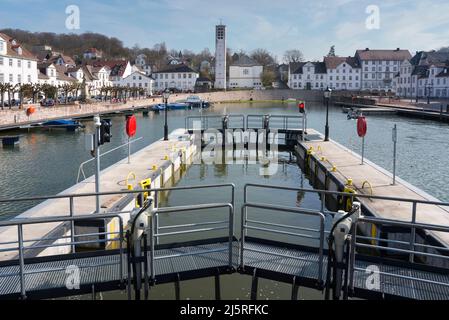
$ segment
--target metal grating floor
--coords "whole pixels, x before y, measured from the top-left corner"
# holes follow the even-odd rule
[[[80,285],[88,288],[94,285],[98,285],[116,283],[118,288],[120,278],[119,267],[119,254],[43,262],[26,264],[26,291],[37,295],[41,292],[49,290],[65,290],[60,296],[77,295],[77,291],[67,292],[66,287],[66,282],[69,275],[65,270],[70,266],[77,266],[80,271]],[[380,290],[368,290],[366,283],[370,274],[364,271],[370,266],[376,265],[381,273],[389,273],[449,284],[449,275],[387,265],[379,265],[361,260],[356,260],[356,266],[360,271],[356,270],[354,277],[355,297],[389,298],[396,297],[421,300],[449,300],[449,286],[427,283],[421,281],[405,279],[380,274]],[[244,262],[246,267],[266,271],[276,278],[280,276],[294,277],[317,282],[319,254],[283,246],[249,241],[245,243]],[[199,278],[209,276],[204,270],[227,268],[229,263],[228,242],[223,242],[198,244],[175,248],[158,249],[155,253],[155,263],[156,279],[183,273],[193,273],[193,278]],[[0,266],[0,298],[17,295],[20,291],[19,266]],[[238,242],[233,241],[233,266],[238,266],[239,251]],[[323,280],[326,277],[327,258],[325,254],[323,258]],[[126,256],[123,258],[123,271],[126,280],[127,268]],[[288,255],[301,258],[301,260],[285,257],[278,255]]]
[[[374,289],[369,290],[366,282],[373,279],[367,279],[372,273],[355,269],[354,278],[354,288],[373,294],[395,297],[418,300],[449,300],[449,274],[447,275],[413,269],[387,265],[378,265],[363,261],[356,261],[356,267],[365,270],[371,266],[377,266],[380,273],[387,273],[437,282],[442,282],[447,284],[447,286],[434,283],[430,283],[409,279],[403,279],[388,275],[379,274],[380,280],[380,290]]]
[[[87,285],[89,286],[115,282],[119,285],[120,277],[120,270],[119,272],[120,259],[118,254],[112,255],[47,262],[34,263],[25,265],[25,272],[30,274],[25,275],[25,282],[26,292],[39,292],[52,289],[65,290],[69,273],[66,273],[67,268],[74,265],[80,269],[80,286]],[[214,243],[168,249],[155,250],[155,266],[156,276],[175,274],[190,271],[200,271],[204,269],[220,268],[227,267],[229,263],[228,243]],[[0,297],[18,294],[21,292],[20,288],[19,265],[0,267]],[[233,243],[233,259],[236,267],[238,259],[238,248],[237,241]],[[123,257],[123,266],[124,278],[127,279],[127,267],[126,254]],[[169,256],[181,254],[193,254],[198,253],[195,255],[165,258]],[[217,252],[203,252],[206,250],[217,250]],[[73,295],[77,294],[75,289]]]
[[[191,271],[215,268],[225,267],[229,265],[229,243],[222,243],[206,244],[193,246],[156,250],[155,255],[155,270],[156,278],[161,275],[174,274]],[[233,267],[237,266],[238,260],[238,243],[234,241],[233,244]],[[175,255],[183,255],[178,257],[169,257]],[[205,252],[207,251],[217,251],[215,252]]]
[[[317,253],[302,251],[296,249],[284,248],[276,246],[254,242],[245,242],[244,257],[244,265],[250,267],[282,274],[318,281],[319,279],[319,262],[319,254]],[[322,279],[325,279],[326,275],[327,257],[323,255],[323,272]],[[301,258],[301,260],[279,256],[275,254],[286,255]],[[253,250],[269,252],[271,253],[264,253],[253,251]]]
[[[119,255],[111,255],[107,256],[102,256],[86,258],[27,264],[25,266],[25,287],[27,292],[36,292],[44,290],[66,288],[66,282],[71,273],[65,271],[71,266],[75,266],[79,268],[80,280],[80,285],[89,285],[116,281],[120,281],[119,262]],[[19,274],[20,270],[18,265],[13,266],[0,267],[0,296],[4,296],[16,294],[21,292],[20,285],[20,278],[18,275],[6,277],[2,275],[15,274]],[[126,257],[124,257],[124,273],[126,269]]]

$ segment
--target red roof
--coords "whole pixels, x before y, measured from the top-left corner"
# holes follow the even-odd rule
[[[32,60],[39,60],[33,54],[24,48],[19,44],[16,41],[16,44],[13,44],[14,39],[7,35],[2,33],[0,33],[0,37],[7,42],[7,56],[8,56],[27,59]],[[21,48],[23,54],[19,54],[18,49]]]

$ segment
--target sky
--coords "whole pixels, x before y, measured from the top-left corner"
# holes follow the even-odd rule
[[[0,0],[0,28],[18,28],[35,32],[75,33],[94,32],[116,37],[123,41],[126,46],[131,47],[137,44],[141,47],[152,47],[155,43],[165,42],[170,49],[187,49],[198,52],[207,47],[214,53],[215,41],[215,25],[222,21],[227,27],[227,35],[228,47],[236,51],[242,50],[249,52],[257,48],[265,48],[282,61],[283,53],[289,49],[300,49],[307,60],[318,60],[328,53],[331,45],[335,45],[337,55],[344,56],[354,55],[355,50],[367,48],[388,49],[404,48],[410,50],[412,54],[419,50],[430,50],[449,45],[449,0],[443,0],[249,0],[38,0]],[[70,14],[66,13],[67,6],[76,5],[79,9],[79,29],[71,30],[66,27],[66,21]]]

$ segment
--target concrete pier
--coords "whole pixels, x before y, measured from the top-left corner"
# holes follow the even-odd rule
[[[299,156],[299,161],[305,161],[309,156],[308,167],[318,181],[321,188],[332,191],[343,191],[350,178],[353,182],[353,186],[358,194],[401,198],[435,202],[440,202],[439,200],[399,178],[396,178],[396,185],[392,184],[392,174],[366,159],[363,166],[361,162],[361,156],[355,153],[334,141],[324,142],[324,137],[317,131],[309,129],[307,142],[300,142],[296,149]],[[365,208],[365,214],[380,218],[412,222],[413,203],[373,199],[359,198]],[[416,222],[444,226],[449,226],[449,208],[436,205],[418,204],[416,209]],[[440,232],[428,232],[435,241],[431,244],[449,248],[449,234]],[[409,241],[409,237],[404,235],[390,234],[387,238],[405,241]],[[417,242],[429,242],[429,237],[425,237],[417,238]],[[380,236],[378,234],[369,233],[373,236]]]
[[[193,135],[184,134],[185,129],[178,129],[169,135],[169,141],[158,141],[131,155],[131,164],[128,163],[128,157],[101,171],[100,192],[128,191],[126,178],[130,177],[129,182],[136,190],[140,189],[139,184],[142,180],[151,179],[151,188],[158,188],[163,186],[178,173],[182,164],[188,165],[197,151],[196,146],[193,142]],[[70,215],[70,204],[69,199],[53,199],[46,201],[16,217],[16,219],[26,219],[36,217],[57,217]],[[100,200],[102,213],[130,210],[134,207],[134,197],[127,195],[102,196]],[[41,224],[36,226],[24,226],[24,240],[39,239],[46,237],[57,228],[59,224]],[[95,197],[84,197],[82,198],[74,198],[73,206],[74,216],[91,214],[95,212]],[[68,189],[62,192],[61,195],[95,193],[95,178],[92,176]],[[17,241],[18,237],[17,227],[0,228],[0,243]],[[64,254],[70,248],[66,246],[51,248],[37,253],[29,249],[27,257],[39,256],[49,254]],[[17,252],[0,253],[0,261],[10,259],[17,256]],[[17,243],[13,245],[0,245],[0,249],[17,247]],[[129,215],[122,217],[125,223],[129,220]],[[62,234],[69,235],[70,230],[65,230]],[[33,245],[33,243],[27,243],[27,247]],[[109,232],[118,231],[110,229]],[[112,226],[113,229],[119,226]]]

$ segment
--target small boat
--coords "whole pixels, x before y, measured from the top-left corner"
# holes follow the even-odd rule
[[[193,108],[204,108],[202,109],[208,108],[210,107],[210,103],[206,101],[200,100],[202,99],[198,96],[190,96],[186,99],[186,103],[190,105]]]
[[[169,111],[170,110],[185,110],[190,108],[190,105],[186,103],[171,103],[167,105]],[[160,104],[153,106],[151,109],[154,111],[164,111],[166,107],[165,108],[165,104]]]
[[[41,123],[33,125],[31,125],[31,128],[35,128],[56,129],[64,129],[68,131],[76,131],[76,130],[81,128],[85,128],[85,126],[83,125],[78,121],[70,119],[64,120],[65,119],[61,120],[55,120]]]

